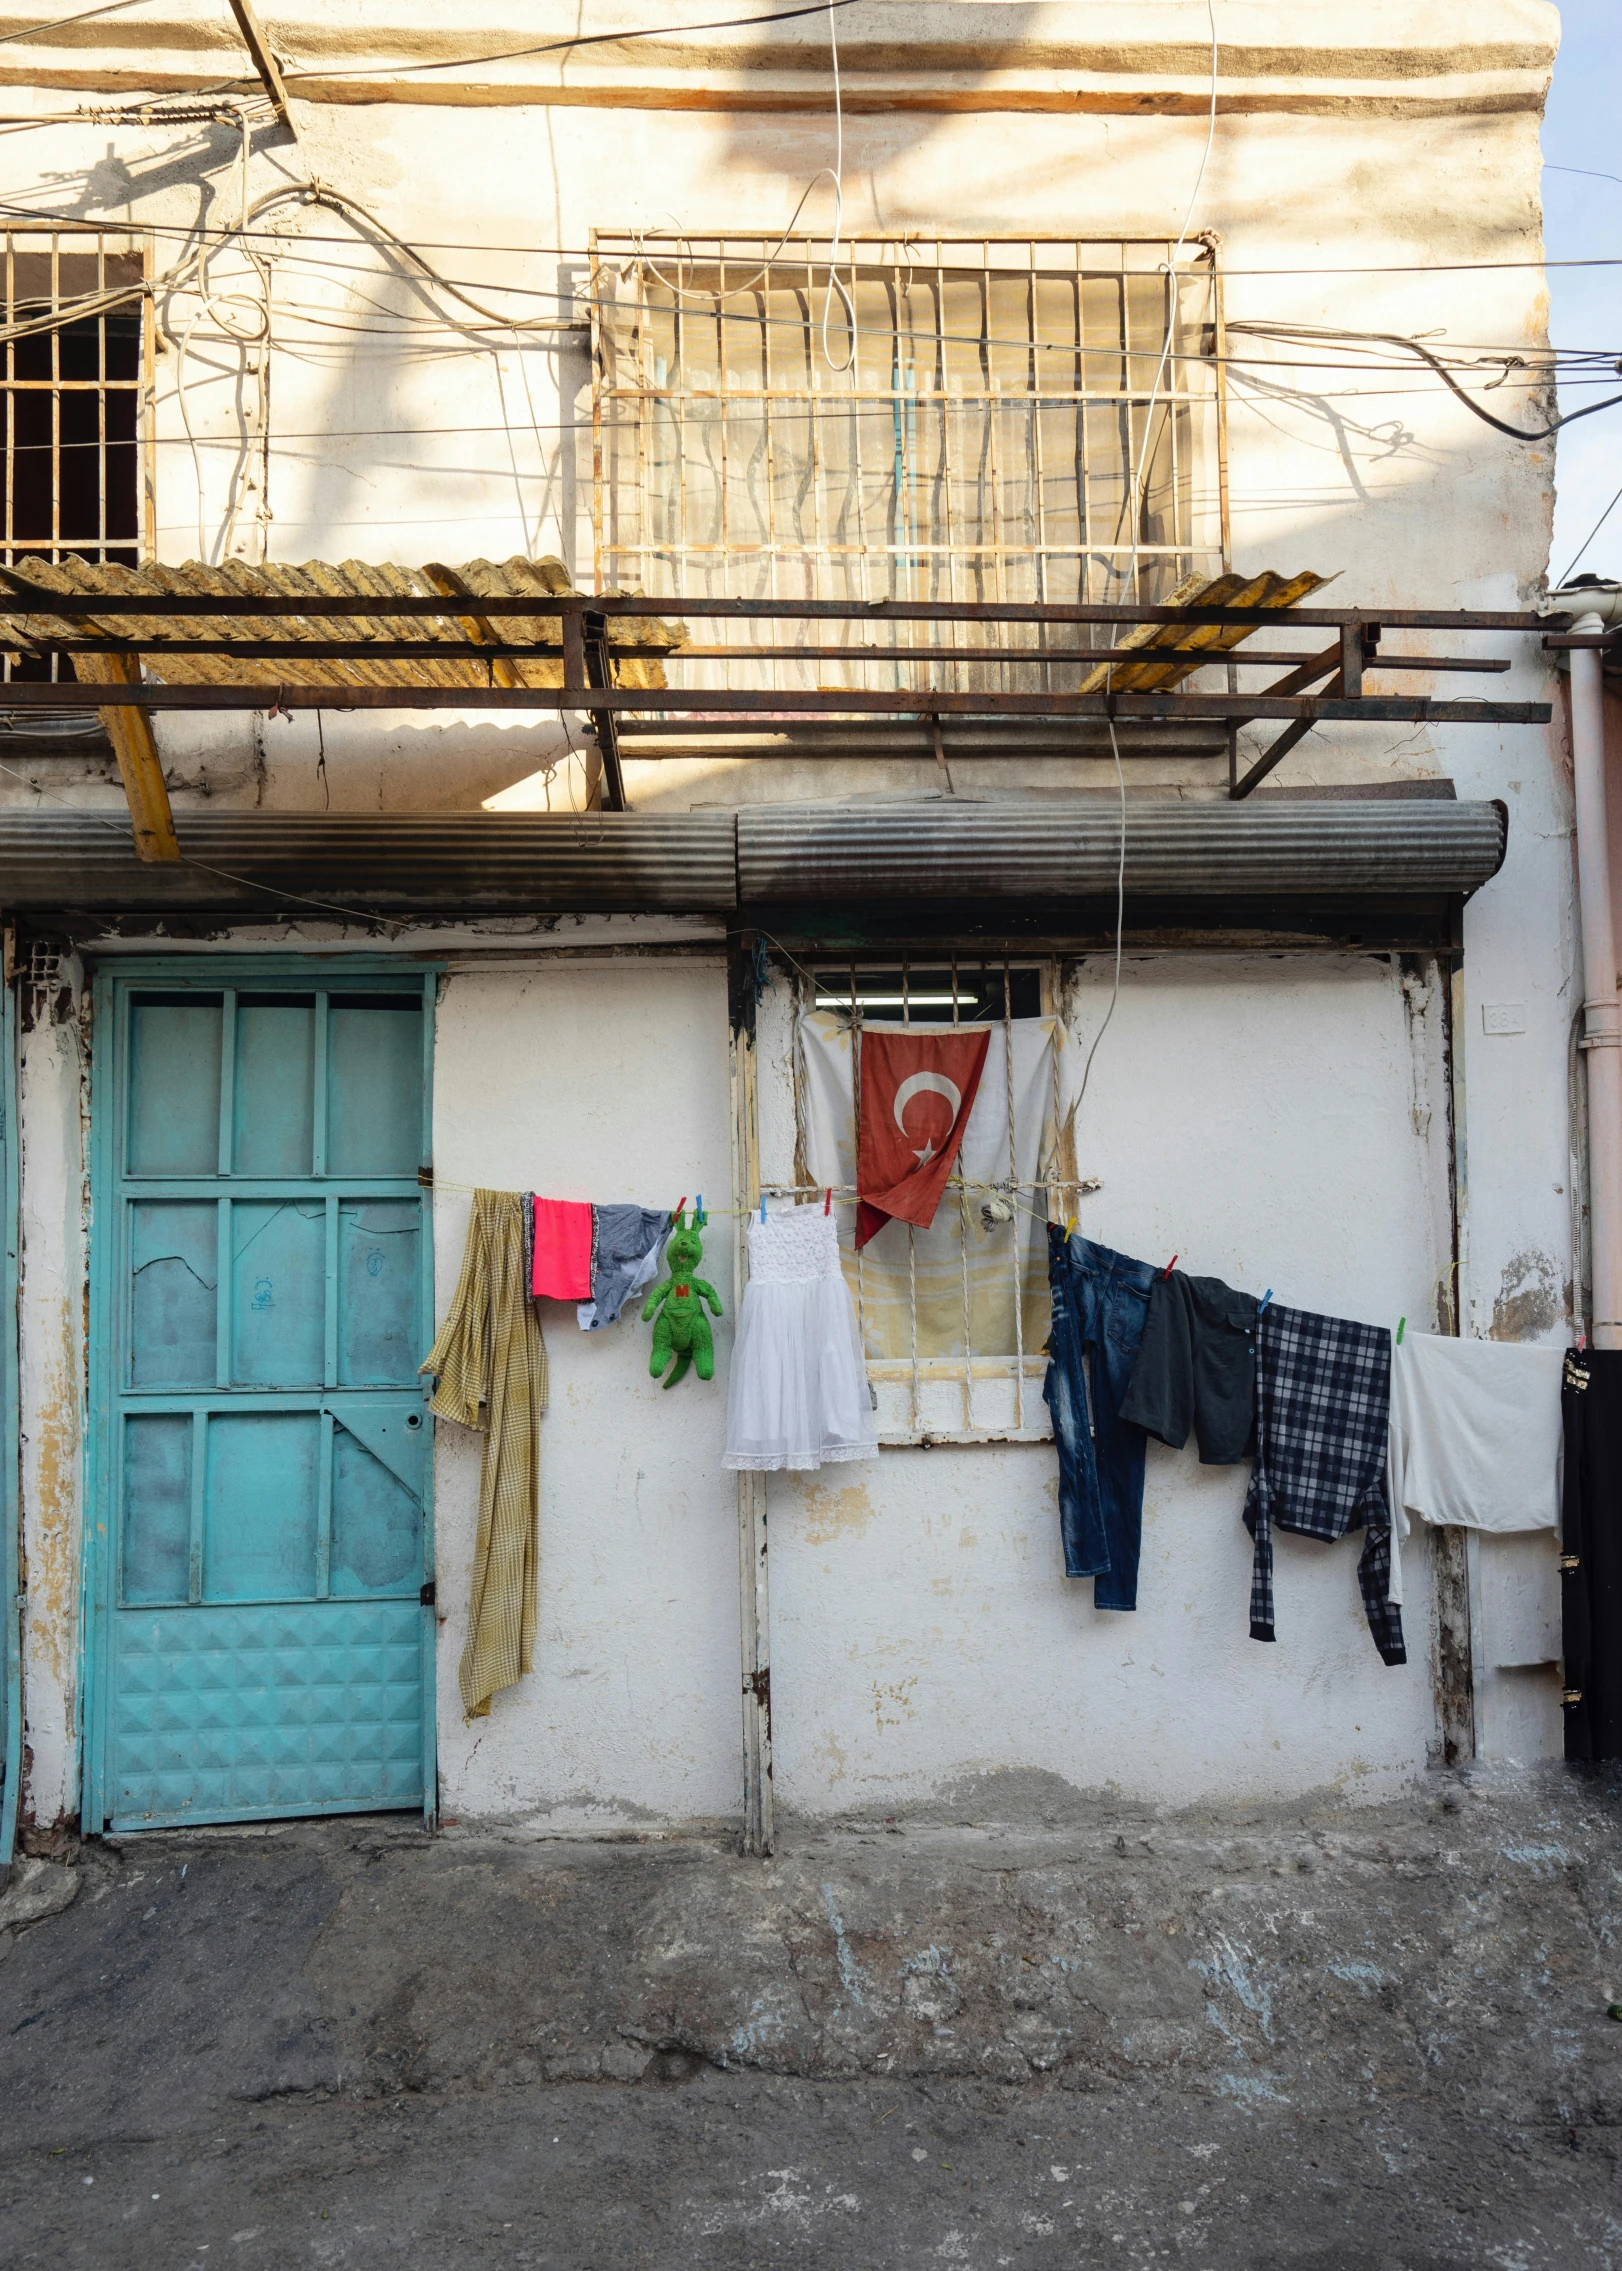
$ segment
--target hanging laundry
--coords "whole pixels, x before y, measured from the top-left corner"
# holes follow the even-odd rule
[[[1622,1351],[1589,1349],[1565,1354],[1562,1393],[1564,1450],[1562,1550],[1563,1638],[1567,1758],[1577,1760],[1611,1760],[1622,1757],[1622,1527],[1616,1512],[1622,1500]]]
[[[1415,1520],[1501,1533],[1555,1529],[1560,1519],[1561,1382],[1564,1348],[1409,1333],[1393,1349],[1388,1483],[1393,1525],[1393,1599],[1401,1602],[1400,1539]]]
[[[466,1717],[487,1716],[492,1695],[531,1670],[537,1611],[537,1493],[540,1419],[547,1402],[548,1375],[544,1345],[533,1304],[525,1295],[523,1219],[529,1203],[521,1194],[477,1190],[459,1278],[448,1315],[421,1370],[437,1379],[430,1410],[485,1434],[467,1636],[457,1673]]]
[[[560,1201],[534,1196],[527,1202],[532,1215],[532,1241],[526,1281],[533,1297],[586,1302],[593,1300],[595,1225],[594,1208],[589,1203]]]
[[[933,1031],[864,1030],[860,1043],[857,1184],[859,1196],[855,1244],[862,1247],[893,1217],[927,1229],[932,1223],[960,1148],[985,1065],[990,1030],[941,1028]]]
[[[1254,1438],[1257,1299],[1214,1279],[1173,1271],[1156,1276],[1143,1337],[1120,1416],[1175,1449],[1182,1448],[1194,1427],[1201,1464],[1230,1465],[1250,1457]]]
[[[626,1304],[654,1278],[658,1267],[661,1247],[671,1228],[670,1210],[654,1210],[628,1204],[594,1205],[590,1299],[580,1304],[576,1315],[582,1330],[597,1330],[615,1324]]]
[[[1254,1540],[1250,1633],[1253,1640],[1275,1640],[1272,1531],[1277,1527],[1332,1543],[1358,1527],[1367,1532],[1357,1574],[1370,1629],[1383,1660],[1392,1666],[1406,1662],[1400,1607],[1391,1597],[1391,1523],[1385,1487],[1392,1337],[1386,1329],[1294,1310],[1273,1302],[1259,1313],[1257,1329],[1256,1451],[1243,1519]]]
[[[826,1463],[876,1458],[877,1426],[854,1309],[841,1269],[835,1219],[818,1205],[748,1218],[749,1277],[743,1296],[729,1382],[727,1445],[722,1465],[738,1471],[812,1470]]]
[[[1094,1606],[1104,1610],[1135,1611],[1140,1552],[1146,1448],[1146,1431],[1124,1419],[1121,1411],[1142,1342],[1157,1270],[1053,1225],[1048,1230],[1052,1317],[1049,1364],[1042,1393],[1052,1412],[1059,1464],[1060,1527],[1067,1577],[1094,1577]]]

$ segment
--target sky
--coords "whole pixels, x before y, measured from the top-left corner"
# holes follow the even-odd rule
[[[1542,132],[1545,248],[1548,261],[1622,258],[1622,23],[1622,0],[1567,0],[1562,7],[1562,39]],[[1564,578],[1610,499],[1622,486],[1622,408],[1621,404],[1565,429],[1557,439],[1555,532],[1549,579],[1551,588]],[[1609,349],[1622,359],[1622,270],[1549,270],[1551,339],[1559,347]],[[1622,580],[1622,501],[1618,503],[1577,564],[1579,570]],[[1593,388],[1569,390],[1560,407],[1565,412],[1595,398]]]

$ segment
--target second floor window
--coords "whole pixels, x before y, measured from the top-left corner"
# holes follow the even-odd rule
[[[1170,243],[858,243],[842,246],[831,270],[827,241],[597,236],[593,271],[597,584],[729,597],[1056,602],[1159,601],[1192,571],[1215,571],[1224,552],[1216,450],[1216,271],[1208,249],[1190,245],[1174,272]]]

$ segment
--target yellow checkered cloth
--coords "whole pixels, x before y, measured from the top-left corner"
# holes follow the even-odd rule
[[[548,1368],[538,1317],[524,1281],[523,1199],[517,1193],[477,1190],[457,1288],[447,1318],[421,1371],[437,1377],[430,1408],[438,1415],[485,1431],[478,1528],[473,1562],[468,1633],[457,1674],[466,1717],[488,1716],[491,1696],[531,1670],[537,1613],[539,1423],[548,1398]]]

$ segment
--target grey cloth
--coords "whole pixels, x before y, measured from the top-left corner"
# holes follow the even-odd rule
[[[661,1249],[672,1223],[669,1210],[652,1210],[629,1204],[593,1206],[592,1301],[577,1305],[577,1317],[582,1330],[596,1330],[616,1323],[626,1303],[655,1276]]]
[[[1201,1464],[1233,1464],[1251,1455],[1254,1437],[1258,1300],[1217,1280],[1174,1272],[1155,1281],[1140,1348],[1120,1416],[1176,1449],[1186,1444],[1191,1425],[1196,1430]]]

